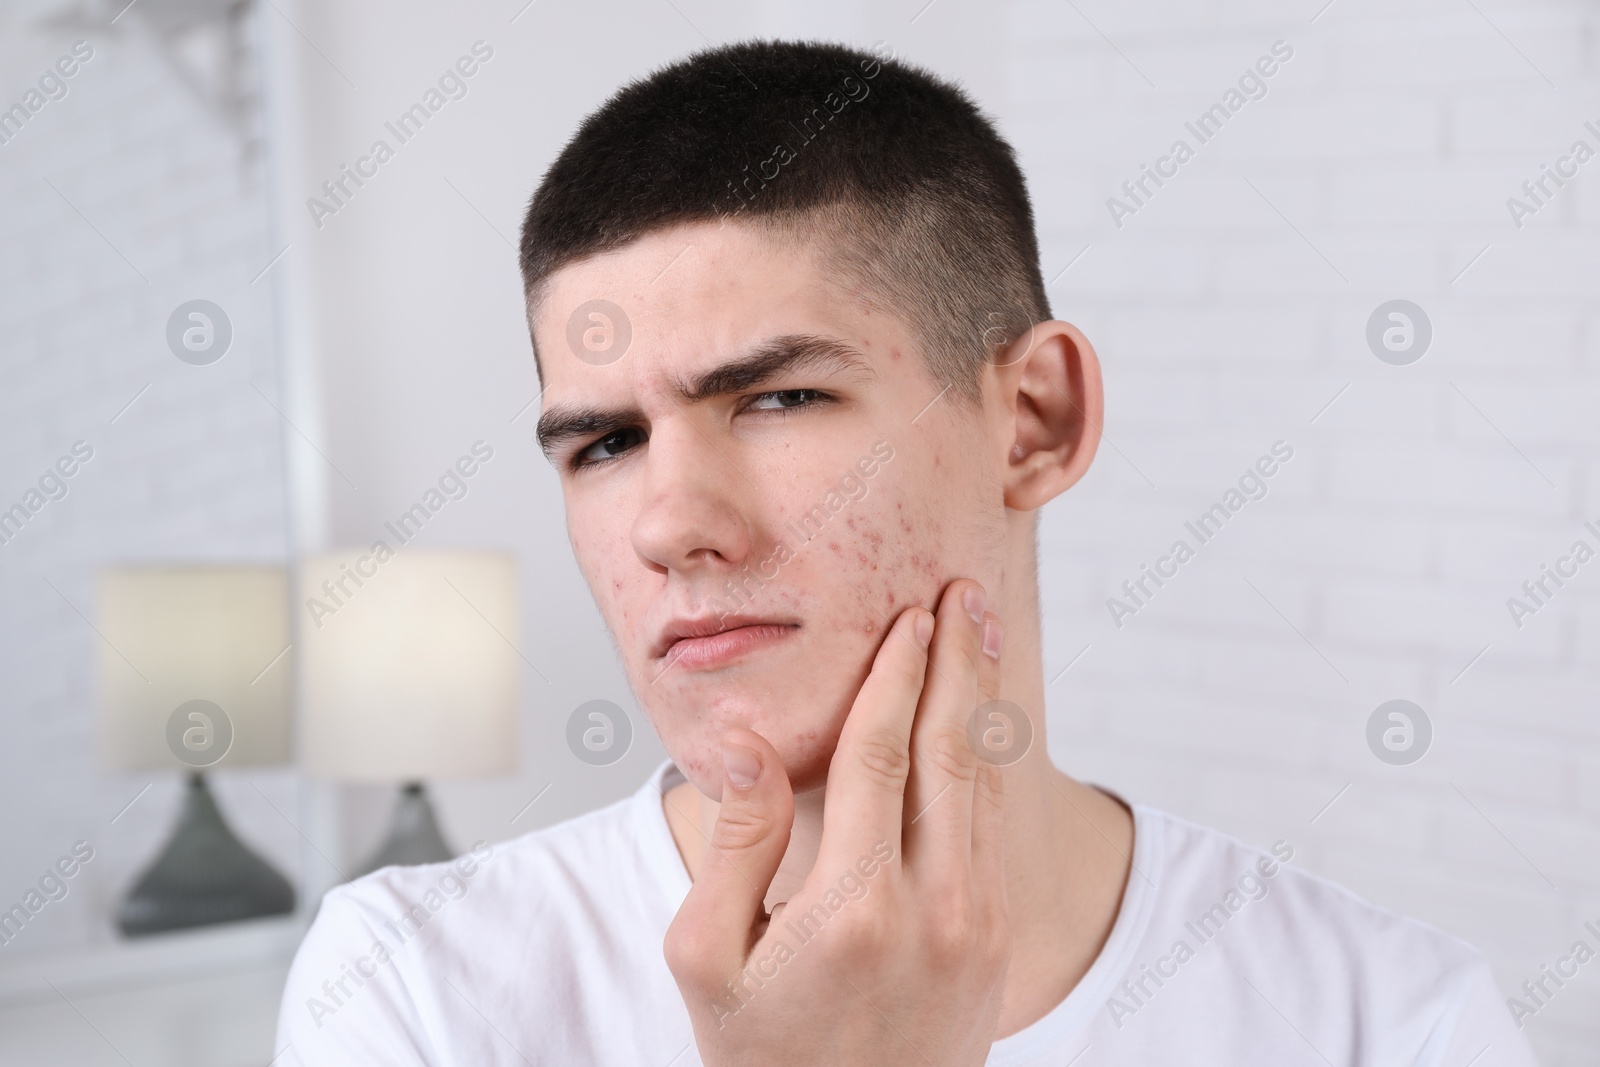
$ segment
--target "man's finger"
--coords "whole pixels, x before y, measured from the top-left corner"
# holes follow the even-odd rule
[[[971,862],[974,906],[979,913],[1003,916],[1007,913],[1005,870],[1005,846],[1004,773],[1001,768],[986,763],[980,766],[974,792],[972,819],[972,853]]]
[[[906,805],[906,854],[919,874],[964,885],[968,882],[971,850],[973,787],[979,762],[968,739],[968,727],[982,700],[979,675],[987,671],[998,680],[997,662],[981,650],[987,598],[981,585],[967,578],[951,583],[941,598],[926,682],[916,714],[911,746],[912,762]]]
[[[1000,619],[991,612],[985,615],[981,627],[978,681],[977,727],[968,730],[979,764],[972,800],[972,834],[971,868],[975,901],[979,908],[996,907],[1004,913],[1004,784],[1002,767],[1011,764],[1015,754],[1011,746],[1018,743],[1019,724],[1010,721],[1011,708],[998,713],[1004,728],[995,738],[982,710],[1000,697],[1002,651],[1004,630]],[[989,740],[1002,742],[998,749],[989,747]]]
[[[872,669],[855,700],[832,759],[826,789],[822,851],[818,861],[850,865],[880,842],[888,842],[898,855],[901,847],[912,722],[924,682],[928,648],[934,632],[934,617],[926,610],[916,606],[901,613],[880,645]]]
[[[681,981],[686,975],[714,987],[743,967],[756,925],[765,917],[764,899],[788,845],[794,810],[793,791],[777,752],[762,736],[739,726],[725,733],[722,746],[724,767],[722,801],[701,868],[667,935],[666,949],[669,965]]]

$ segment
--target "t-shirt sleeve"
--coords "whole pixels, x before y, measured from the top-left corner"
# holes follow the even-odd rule
[[[308,1067],[374,1065],[386,1067],[424,1067],[437,1062],[395,956],[394,937],[384,935],[359,897],[360,887],[343,886],[329,891],[291,966],[279,1012],[274,1067]]]
[[[1520,1030],[1488,965],[1481,958],[1464,970],[1457,985],[1459,992],[1448,1020],[1448,1038],[1435,1043],[1418,1061],[1418,1067],[1453,1067],[1470,1064],[1474,1067],[1536,1067],[1536,1061],[1524,1035]]]

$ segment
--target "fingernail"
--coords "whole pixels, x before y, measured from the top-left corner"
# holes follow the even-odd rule
[[[750,749],[731,743],[723,743],[722,748],[722,756],[726,775],[730,784],[739,789],[748,789],[755,784],[760,775],[762,768],[759,756]]]
[[[968,587],[963,594],[963,605],[969,614],[975,622],[982,622],[986,606],[986,599],[983,591],[977,587]]]
[[[918,615],[914,623],[914,634],[918,643],[925,652],[929,646],[934,630],[934,620],[932,615],[924,613]]]
[[[982,649],[985,654],[996,660],[1000,658],[1003,636],[1003,627],[998,617],[991,617],[984,620],[982,628]]]

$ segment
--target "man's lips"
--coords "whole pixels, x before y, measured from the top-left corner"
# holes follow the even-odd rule
[[[711,668],[725,665],[744,655],[779,642],[799,629],[797,624],[773,620],[753,619],[731,616],[724,619],[697,620],[679,620],[668,625],[656,650],[656,656],[665,660],[665,666],[674,666],[689,670]]]

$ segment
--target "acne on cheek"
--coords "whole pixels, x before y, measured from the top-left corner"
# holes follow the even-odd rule
[[[856,618],[853,625],[847,623],[840,628],[871,635],[887,630],[902,609],[916,603],[932,604],[941,582],[939,532],[930,515],[919,527],[907,519],[905,502],[897,501],[894,509],[881,515],[852,517],[848,525],[852,535],[844,544],[829,543],[831,562],[844,563],[846,583],[840,591],[848,597],[847,611]]]
[[[883,533],[873,526],[866,526],[859,531],[860,539],[865,542],[867,549],[873,553],[873,559],[877,558],[882,549],[885,539]],[[877,570],[878,564],[869,559],[866,554],[858,551],[858,557],[862,563],[870,564],[870,569]],[[848,520],[849,528],[853,531],[857,531],[857,520],[853,517]],[[909,524],[902,522],[902,527],[906,532],[910,532]]]
[[[644,646],[653,635],[642,634],[638,625],[644,617],[641,597],[630,593],[637,580],[620,561],[634,558],[627,542],[583,541],[573,538],[574,550],[580,570],[591,590],[594,601],[619,653],[625,673],[632,675],[637,664],[631,649]],[[641,678],[645,685],[651,681],[651,676]],[[579,544],[586,544],[588,549],[579,549]]]

